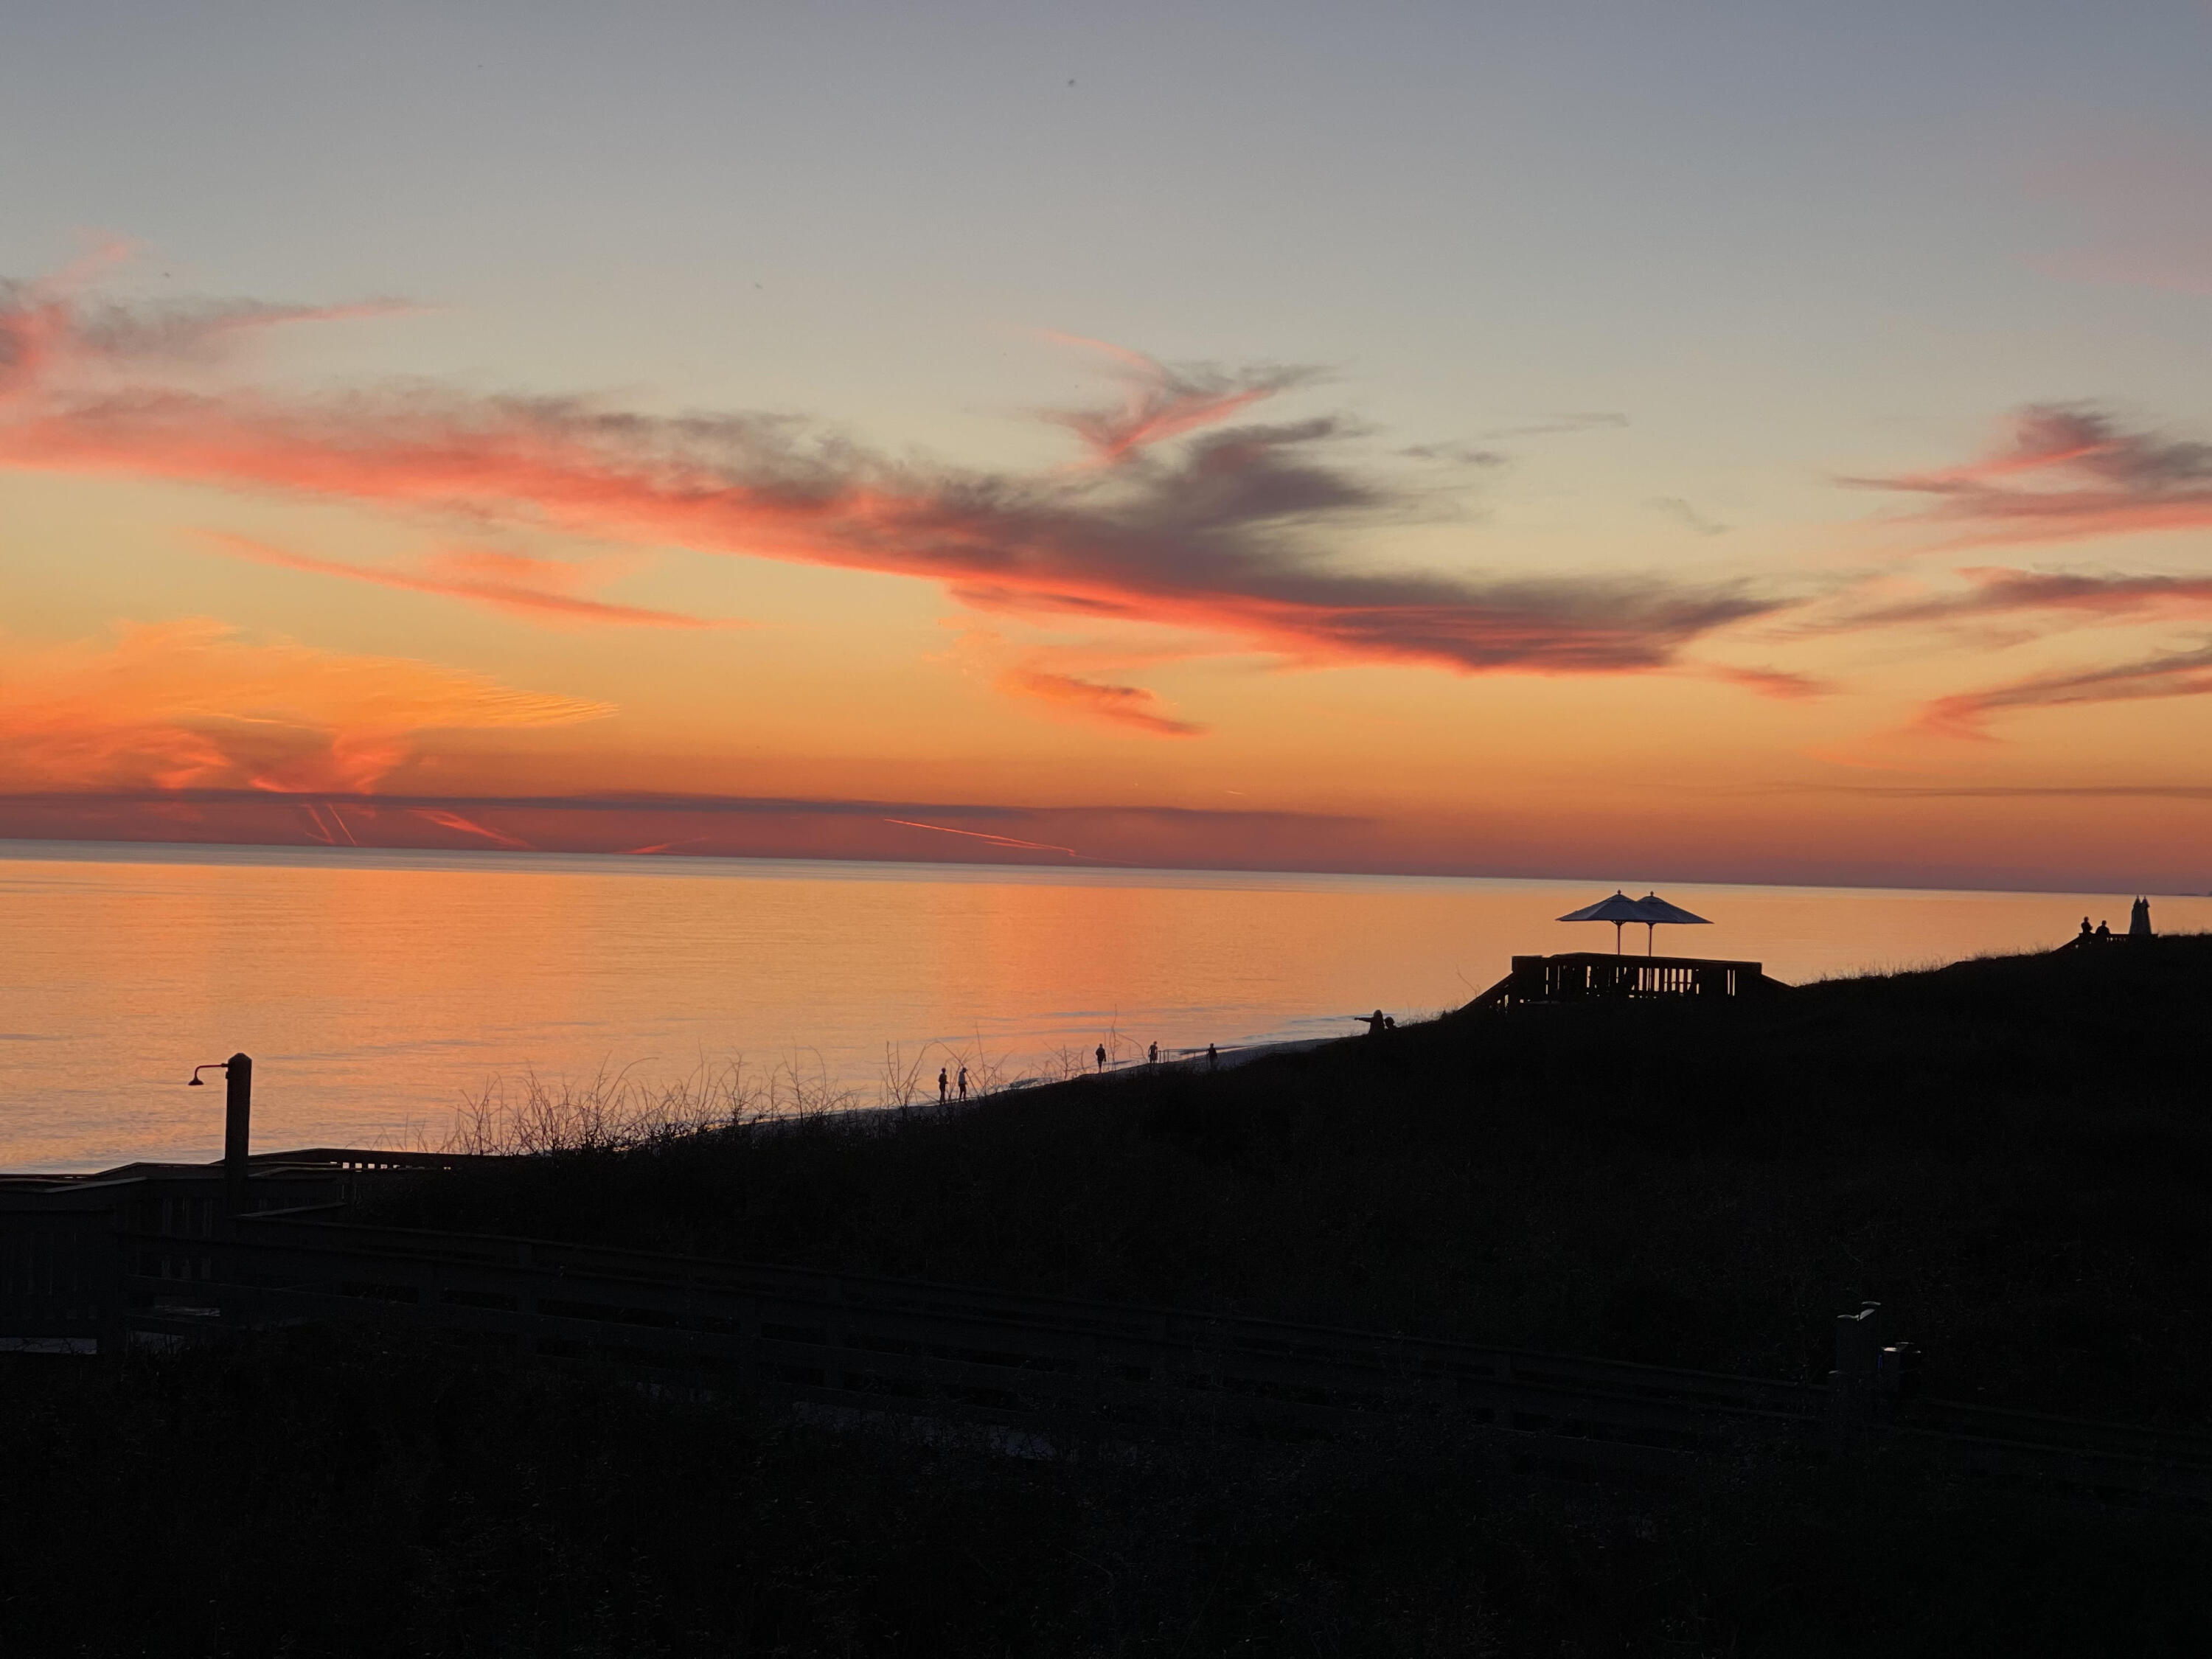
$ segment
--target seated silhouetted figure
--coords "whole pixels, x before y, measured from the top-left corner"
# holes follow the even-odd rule
[[[2133,902],[2127,936],[2131,939],[2147,939],[2153,936],[2148,897],[2137,896]]]
[[[1387,1021],[1382,1011],[1378,1008],[1370,1017],[1365,1017],[1369,1035],[1379,1036],[1386,1028]]]
[[[2080,927],[2079,938],[2085,940],[2093,937],[2094,930],[2090,921],[2086,915],[2082,918]]]
[[[2100,920],[2095,930],[2094,937],[2100,941],[2109,941],[2112,936],[2107,922]]]

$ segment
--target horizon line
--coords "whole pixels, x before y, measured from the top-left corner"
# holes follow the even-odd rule
[[[0,858],[21,856],[13,849],[30,846],[199,852],[446,859],[511,861],[533,859],[708,864],[800,864],[1141,875],[1285,876],[1384,880],[1500,882],[1553,884],[1612,883],[1615,887],[1664,884],[1680,887],[1816,890],[1870,893],[1960,893],[2034,896],[2114,896],[2123,892],[2157,899],[2212,898],[2212,890],[2167,889],[2140,884],[2110,886],[1998,887],[1802,880],[1721,880],[1696,877],[1643,877],[1624,884],[1617,875],[1511,872],[1486,873],[1452,870],[1322,868],[1275,865],[1164,865],[1088,858],[1021,860],[985,857],[955,860],[785,854],[645,852],[499,847],[395,847],[272,842],[168,841],[143,837],[33,836],[0,830]]]

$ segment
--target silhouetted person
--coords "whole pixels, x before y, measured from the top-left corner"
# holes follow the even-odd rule
[[[2081,921],[2079,937],[2084,940],[2093,937],[2094,930],[2090,920],[2085,915]]]
[[[1396,1028],[1395,1018],[1386,1016],[1383,1024],[1383,1028],[1386,1032],[1394,1031]]]
[[[2094,937],[2100,941],[2107,941],[2112,937],[2107,922],[2100,920],[2095,930]]]
[[[959,1070],[957,1077],[957,1088],[959,1099],[964,1103],[968,1097],[969,1091],[969,1075],[967,1068],[963,1066]]]
[[[1218,1069],[1218,1051],[1214,1044],[1209,1043],[1206,1053],[1209,1069]]]
[[[1103,1074],[1107,1057],[1107,1052],[1103,1042],[1096,1048],[1095,1056],[1098,1072]]]
[[[1148,1051],[1148,1064],[1157,1065],[1158,1060],[1158,1046],[1156,1041],[1150,1044]]]
[[[938,1079],[940,1105],[946,1103],[949,1097],[949,1081],[946,1071],[941,1066]]]
[[[1369,1036],[1380,1036],[1386,1027],[1386,1019],[1382,1011],[1378,1008],[1370,1016],[1366,1018]]]
[[[2149,906],[2147,897],[2138,896],[2133,902],[2127,936],[2131,939],[2153,937],[2149,915]]]

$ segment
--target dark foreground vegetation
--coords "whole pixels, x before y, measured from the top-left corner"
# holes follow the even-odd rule
[[[1888,1330],[1926,1347],[1931,1394],[1985,1403],[2172,1426],[2212,1426],[2212,937],[2183,937],[1809,986],[1753,1006],[1593,1006],[1465,1015],[1221,1073],[1142,1072],[1001,1095],[951,1115],[931,1111],[697,1133],[582,1134],[566,1150],[421,1182],[382,1205],[389,1220],[1213,1309],[1816,1381],[1832,1363],[1831,1320],[1868,1298],[1884,1302]]]
[[[2212,1620],[2212,1518],[2045,1503],[1890,1441],[1849,1453],[1773,1447],[1711,1460],[1664,1489],[1577,1486],[1511,1475],[1433,1419],[1311,1446],[1180,1439],[1027,1457],[938,1430],[839,1427],[747,1399],[657,1397],[601,1372],[538,1370],[380,1331],[300,1329],[211,1351],[85,1359],[0,1354],[0,1652],[86,1656],[659,1656],[1763,1655],[2196,1653]],[[971,1110],[767,1124],[617,1121],[595,1101],[555,1103],[532,1133],[557,1149],[391,1188],[374,1218],[1238,1310],[1788,1377],[1825,1372],[1833,1315],[1874,1297],[1929,1352],[1931,1394],[2177,1427],[2212,1425],[2212,938],[1826,984],[1738,1009],[1612,1007],[1465,1016],[1224,1073],[1126,1075],[989,1098]]]
[[[681,1659],[706,1655],[1212,1656],[1925,1656],[2197,1653],[2212,1602],[2202,1524],[2176,1516],[2046,1510],[1886,1463],[1708,1465],[1697,1486],[1662,1494],[1522,1486],[1449,1442],[1364,1442],[1290,1450],[1187,1443],[1062,1462],[807,1426],[740,1401],[659,1401],[604,1380],[476,1363],[373,1334],[307,1332],[234,1349],[112,1363],[0,1356],[0,1650],[27,1656],[319,1656]]]

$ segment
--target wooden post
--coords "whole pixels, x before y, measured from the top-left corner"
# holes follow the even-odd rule
[[[252,1060],[243,1053],[234,1054],[227,1063],[226,1112],[224,1152],[224,1167],[227,1208],[234,1218],[246,1212],[247,1198],[246,1178],[250,1145],[251,1101]]]

